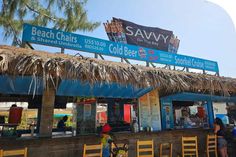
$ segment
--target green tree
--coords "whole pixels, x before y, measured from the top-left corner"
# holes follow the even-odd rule
[[[88,0],[0,0],[0,6],[2,7],[0,13],[0,27],[2,27],[4,32],[4,39],[12,39],[14,45],[21,45],[21,41],[19,39],[22,29],[23,23],[29,23],[34,25],[45,26],[50,26],[55,29],[59,29],[70,32],[74,32],[77,30],[87,31],[91,31],[98,27],[100,23],[98,22],[92,22],[88,21],[87,16],[87,12],[84,8]]]

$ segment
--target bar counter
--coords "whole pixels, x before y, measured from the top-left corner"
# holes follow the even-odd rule
[[[25,137],[14,139],[16,138],[0,138],[0,149],[14,149],[19,148],[28,147],[28,157],[44,157],[48,156],[53,157],[82,157],[83,149],[83,144],[96,144],[100,142],[100,137],[97,135],[91,134],[93,135],[84,135],[72,137],[48,138],[36,138],[38,137],[30,138],[23,138]],[[150,132],[128,133],[130,132],[115,133],[113,134],[115,142],[119,143],[124,142],[128,143],[129,151],[129,157],[136,157],[136,144],[137,140],[149,140],[154,139],[154,146],[155,156],[159,156],[159,147],[161,143],[170,142],[173,144],[173,157],[181,156],[181,136],[197,136],[198,138],[199,156],[205,156],[206,152],[205,153],[206,143],[206,135],[212,133],[212,130],[208,129],[186,129],[184,130],[175,130],[154,132]],[[229,144],[229,154],[235,154],[236,152],[231,148],[236,148],[235,141]]]

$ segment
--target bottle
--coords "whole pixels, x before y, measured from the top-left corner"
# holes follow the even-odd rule
[[[73,132],[72,136],[76,136],[76,130],[73,130]]]
[[[150,131],[150,127],[148,127],[150,126],[146,127],[146,131],[149,132]]]
[[[153,132],[153,128],[151,126],[150,128],[150,132]]]

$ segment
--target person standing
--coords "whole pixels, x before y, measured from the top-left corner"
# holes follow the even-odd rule
[[[227,148],[227,142],[225,138],[225,127],[221,119],[220,118],[216,118],[214,124],[214,132],[217,136],[217,142],[218,150],[220,153],[221,157],[228,157]]]
[[[14,104],[10,107],[9,112],[8,123],[11,124],[15,124],[19,125],[21,122],[22,113],[23,109],[22,107],[18,107],[16,106],[18,105]]]
[[[101,142],[103,146],[102,155],[104,157],[110,157],[110,152],[112,140],[111,135],[110,137],[109,133],[111,130],[112,129],[109,124],[105,124],[102,128]]]

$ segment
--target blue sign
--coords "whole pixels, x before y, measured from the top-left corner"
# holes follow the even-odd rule
[[[142,47],[119,43],[109,41],[100,39],[71,33],[53,29],[43,27],[35,26],[28,24],[24,24],[23,33],[23,41],[33,43],[51,46],[88,52],[124,58],[144,61],[164,64],[177,66],[198,69],[210,71],[219,72],[218,66],[217,62],[188,56],[175,54],[158,50],[151,49]]]
[[[162,128],[165,129],[173,129],[174,127],[174,123],[173,110],[173,106],[172,101],[165,100],[161,100],[161,112]]]

